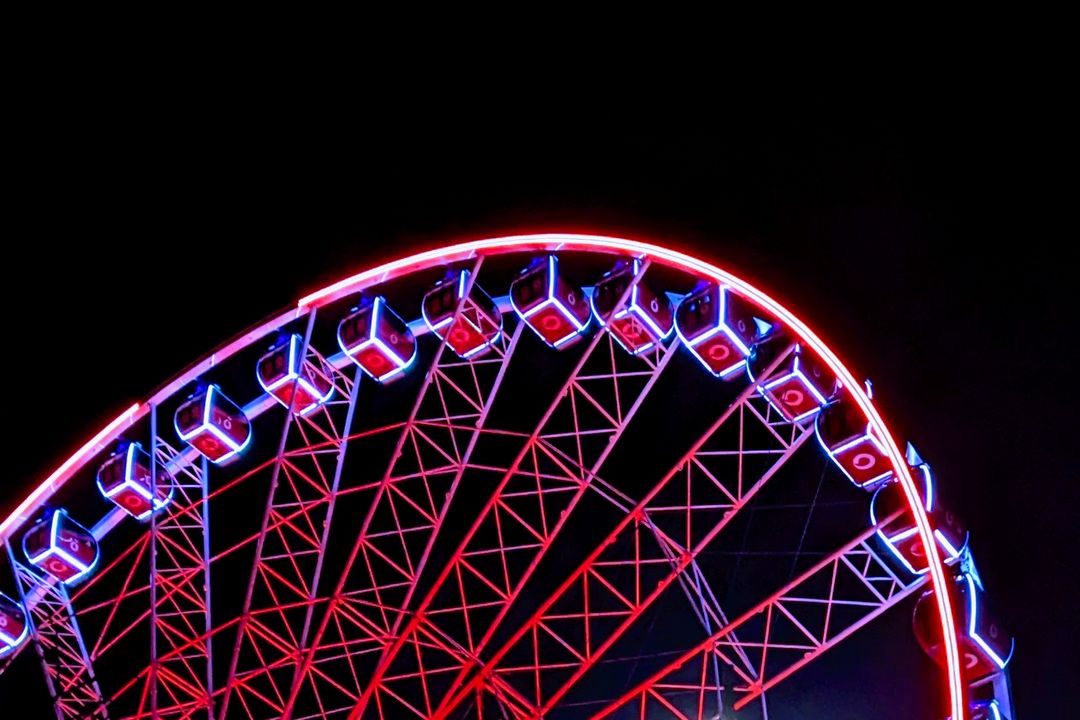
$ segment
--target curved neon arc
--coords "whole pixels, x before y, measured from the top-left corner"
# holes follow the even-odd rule
[[[763,291],[714,265],[680,252],[638,241],[601,236],[550,233],[501,237],[467,242],[412,255],[351,276],[301,298],[295,309],[282,314],[281,319],[292,319],[371,285],[387,281],[420,267],[457,262],[484,254],[500,254],[533,250],[551,253],[564,249],[650,256],[691,273],[732,287],[780,320],[814,350],[851,394],[883,442],[916,522],[916,526],[924,547],[929,548],[930,576],[935,592],[944,639],[951,712],[953,718],[968,718],[965,706],[955,616],[940,554],[917,487],[909,471],[904,457],[863,387],[841,361],[807,325]],[[136,404],[102,430],[33,491],[0,526],[0,539],[7,540],[17,527],[30,518],[40,502],[53,494],[84,461],[114,439],[124,424],[134,422],[141,406]],[[182,386],[208,362],[220,361],[256,339],[254,334],[272,324],[273,320],[252,331],[172,382],[166,388]],[[156,401],[162,393],[158,393],[151,402]]]
[[[951,713],[954,718],[966,717],[954,612],[939,551],[927,516],[922,506],[918,490],[897,444],[860,383],[839,359],[810,328],[784,307],[762,291],[718,267],[680,252],[641,242],[610,237],[568,234],[547,234],[502,237],[470,242],[414,255],[346,279],[303,297],[298,304],[299,309],[325,304],[356,290],[362,285],[387,280],[411,268],[433,262],[455,262],[486,252],[499,253],[534,249],[552,251],[563,249],[593,250],[646,255],[660,259],[690,272],[728,284],[770,312],[798,335],[830,368],[851,394],[883,441],[916,521],[919,535],[929,553],[931,580],[935,589],[945,642]]]
[[[41,504],[59,490],[71,475],[79,469],[87,459],[96,455],[119,436],[120,431],[135,421],[135,417],[141,406],[136,402],[103,428],[57,468],[54,472],[33,490],[0,524],[0,542],[6,543],[17,528],[31,519]]]

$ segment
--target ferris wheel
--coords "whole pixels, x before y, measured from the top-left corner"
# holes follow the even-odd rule
[[[663,247],[615,238],[550,234],[499,238],[449,246],[375,267],[320,290],[209,354],[100,430],[0,523],[7,572],[0,574],[0,688],[9,693],[15,664],[39,663],[58,718],[596,719],[865,717],[999,718],[1012,716],[1007,671],[1014,641],[994,617],[961,516],[941,505],[930,465],[911,444],[899,445],[875,405],[873,394],[802,321],[759,289],[712,264]],[[882,704],[881,687],[900,700]]]

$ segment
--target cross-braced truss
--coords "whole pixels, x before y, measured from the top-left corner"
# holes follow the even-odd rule
[[[809,428],[778,419],[752,385],[745,388],[697,442],[598,545],[596,549],[491,658],[456,697],[441,706],[434,717],[445,717],[476,688],[487,688],[509,703],[514,697],[528,700],[518,711],[529,716],[543,716],[592,669],[670,585],[692,571],[697,557],[755,496],[812,433]],[[697,575],[689,586],[706,600],[700,606],[711,615],[705,623],[726,624],[720,608],[709,597]],[[786,355],[781,355],[766,372],[779,365]],[[461,687],[461,675],[452,689]]]
[[[926,581],[925,575],[906,582],[891,570],[872,545],[875,530],[900,516],[899,511],[865,531],[733,621],[726,624],[692,650],[680,656],[638,686],[591,716],[591,720],[614,716],[647,719],[675,717],[680,720],[721,717],[721,690],[727,690],[734,698],[733,709],[740,709],[771,687],[816,658],[920,588]],[[712,670],[717,659],[740,679],[729,688],[720,687]],[[757,672],[751,673],[745,669],[736,654],[750,656]]]
[[[32,641],[43,667],[48,688],[57,717],[61,720],[108,719],[108,713],[66,589],[62,584],[43,577],[16,560],[9,547],[9,556],[19,584],[19,593],[24,605],[32,608],[30,615]]]
[[[486,354],[465,359],[454,357],[441,342],[413,409],[362,522],[353,550],[301,667],[284,710],[289,713],[299,698],[316,703],[326,715],[348,709],[359,695],[366,664],[380,654],[399,628],[446,512],[465,473],[482,433],[499,433],[486,427],[487,418],[524,327],[520,324],[508,335],[504,332]],[[456,313],[466,311],[474,271]]]
[[[307,363],[333,387],[334,395],[314,412],[303,414],[287,412],[277,457],[270,469],[270,496],[256,550],[256,558],[231,658],[229,677],[221,704],[221,717],[225,717],[234,696],[249,717],[276,717],[284,711],[300,652],[306,647],[321,577],[321,570],[360,387],[358,372],[356,379],[337,369],[308,344],[313,317],[303,344]]]
[[[503,472],[498,487],[399,636],[389,646],[350,717],[429,717],[452,689],[452,679],[472,671],[506,615],[583,496],[597,478],[604,463],[678,347],[677,341],[627,362],[608,335],[596,335],[511,464]],[[625,302],[634,284],[629,285],[619,303]]]
[[[735,596],[717,568],[732,557],[736,566],[752,553],[728,549],[783,479],[797,476],[814,420],[787,421],[760,393],[757,382],[709,385],[721,401],[684,436],[673,435],[647,471],[623,483],[638,425],[666,422],[640,411],[680,349],[680,334],[632,357],[602,328],[543,371],[542,393],[510,412],[495,402],[505,384],[526,388],[512,364],[527,324],[503,297],[496,302],[507,324],[484,352],[461,359],[439,335],[422,352],[424,376],[383,387],[366,381],[344,353],[327,358],[315,351],[316,311],[309,309],[300,353],[333,387],[332,398],[313,411],[259,419],[260,465],[215,468],[215,488],[209,486],[209,465],[190,448],[178,453],[156,432],[157,405],[148,413],[155,471],[168,470],[176,494],[133,541],[78,588],[71,590],[10,558],[33,621],[31,631],[60,718],[277,718],[562,720],[581,717],[725,718],[760,701],[776,686],[925,585],[926,578],[897,575],[879,554],[870,528],[795,578],[807,557],[801,540],[778,576]],[[245,484],[260,494],[257,515],[217,545],[210,544],[211,499]],[[147,648],[150,661],[124,683],[94,673],[93,664]],[[657,617],[692,610],[662,652],[639,653]],[[241,567],[246,579],[219,611],[210,590],[226,568]],[[480,310],[470,295],[484,257],[473,257],[452,319]],[[264,394],[243,408],[252,422],[279,404]],[[623,309],[651,262],[646,258],[613,307]],[[125,516],[115,507],[93,530],[101,538]],[[757,374],[760,382],[789,359],[788,349]],[[397,392],[391,424],[377,412]],[[354,446],[358,439],[377,436],[374,453]],[[22,648],[0,661],[1,674]]]
[[[150,522],[150,560],[151,662],[140,704],[139,717],[169,718],[209,717],[211,712],[212,672],[210,589],[211,584],[208,527],[209,504],[207,498],[208,469],[206,463],[175,462],[181,455],[155,433],[154,448],[155,463],[154,482],[161,480],[160,467],[168,470],[173,482],[173,499],[166,511],[152,515]],[[155,407],[152,425],[156,427]]]

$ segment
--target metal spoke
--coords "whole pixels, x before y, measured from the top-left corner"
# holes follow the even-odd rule
[[[290,712],[303,692],[325,712],[350,707],[361,692],[364,662],[381,651],[400,626],[447,510],[470,461],[523,330],[519,323],[509,338],[504,332],[488,354],[463,360],[452,356],[445,341],[440,343],[419,394],[361,526],[351,555],[332,595],[332,601],[309,645],[285,709]],[[479,266],[474,267],[454,315],[464,312]],[[354,678],[350,688],[332,678],[341,676]]]
[[[769,433],[770,442],[753,441],[745,430],[746,417],[759,418],[746,407],[760,402],[754,384],[748,385],[698,440],[603,540],[583,563],[549,596],[547,600],[485,664],[484,673],[475,675],[456,698],[444,703],[434,717],[445,718],[468,693],[485,686],[495,693],[506,692],[510,685],[514,696],[528,699],[527,712],[542,717],[571,689],[640,618],[673,581],[685,581],[685,572],[695,566],[698,554],[709,545],[806,440],[811,430],[797,426],[779,440]],[[755,453],[776,459],[755,478],[743,472],[742,456]],[[738,425],[734,446],[717,443],[717,438],[725,438],[733,424]],[[718,617],[699,616],[704,625],[725,621],[721,610]],[[770,374],[787,356],[783,352],[765,372]],[[518,659],[509,670],[500,667],[510,656]],[[725,473],[734,458],[738,471]],[[701,599],[703,611],[712,611],[705,598]],[[554,649],[541,653],[541,644]],[[643,540],[643,532],[655,542]]]
[[[740,681],[728,689],[735,697],[733,709],[741,708],[903,600],[927,582],[923,575],[907,583],[898,578],[870,545],[876,530],[903,514],[898,511],[859,535],[736,619],[715,631],[709,638],[594,715],[592,720],[609,717],[622,707],[637,706],[642,720],[663,717],[716,717],[722,712],[716,685],[707,672],[693,670],[708,667],[716,658],[730,668]],[[757,677],[745,671],[732,655],[741,650],[755,660]],[[843,607],[849,612],[833,614],[834,608]]]
[[[208,486],[207,463],[171,470],[175,496],[165,511],[151,515],[149,560],[150,566],[150,665],[139,711],[155,717],[188,717],[202,709],[210,718],[213,685],[210,641],[210,570],[207,490]],[[152,485],[156,494],[160,468],[170,468],[170,462],[180,454],[157,435],[157,410],[155,406],[151,409]]]
[[[16,576],[20,599],[25,607],[31,607],[30,617],[32,642],[41,662],[56,715],[59,720],[85,720],[91,718],[107,720],[108,713],[66,589],[62,583],[48,581],[17,561],[9,542],[7,552]],[[37,596],[33,605],[27,601],[31,592]]]
[[[951,567],[932,562],[928,576],[900,574],[861,518],[867,495],[829,478],[830,467],[853,473],[823,423],[820,441],[831,447],[821,477],[803,472],[814,422],[866,424],[905,492],[907,521],[935,553],[939,515],[924,513],[893,437],[847,368],[799,319],[763,293],[719,268],[662,248],[608,238],[550,235],[467,244],[386,264],[320,291],[225,343],[107,425],[43,480],[0,526],[29,635],[4,637],[0,676],[25,652],[38,656],[58,718],[369,720],[530,720],[590,717],[719,718],[742,712],[769,720],[765,697],[784,682],[921,589],[949,585]],[[192,446],[171,447],[158,417],[193,383],[212,379],[246,402],[240,409],[251,422],[287,403],[282,423],[263,416],[248,454],[234,466],[215,467]],[[328,321],[352,294],[382,292],[404,316],[394,316],[396,331],[418,341],[418,364],[399,383],[375,383],[345,351],[324,357],[311,345],[333,329]],[[69,506],[100,544],[102,564],[70,587],[27,561],[34,537],[16,558],[16,538],[45,507]],[[971,679],[962,667],[971,609],[943,591],[935,595],[952,717],[971,699],[997,698],[1006,716],[1012,711],[1007,672]],[[109,488],[105,503],[90,495],[101,460],[135,438],[147,446],[151,498],[168,475],[171,500],[136,524]],[[251,398],[250,360],[260,343],[289,332],[289,373],[298,357],[332,386],[331,397],[297,412],[260,359],[258,396]],[[574,327],[585,336],[583,317],[631,317],[552,351],[518,355],[519,341],[538,348],[525,326],[547,327],[524,309],[527,295],[545,292],[554,305],[573,286]],[[473,296],[481,264],[503,292],[519,258],[539,253],[565,260],[565,274],[543,287],[515,282],[504,297]],[[754,378],[744,387],[703,376],[661,377],[672,362],[715,369],[748,355]],[[788,421],[800,381],[812,392],[804,413],[851,399],[854,419],[827,413]],[[793,389],[767,398],[763,383],[782,371]],[[441,273],[444,279],[418,306],[408,299]],[[773,338],[793,344],[762,369]],[[696,408],[663,428],[684,399]],[[637,285],[654,260],[665,269]],[[597,280],[598,262],[616,269]],[[685,341],[694,357],[674,358]],[[636,328],[653,342],[635,346]],[[217,534],[211,544],[211,502]]]
[[[294,413],[290,403],[277,456],[272,468],[267,511],[256,547],[256,557],[235,642],[228,679],[220,706],[220,717],[225,718],[234,692],[243,695],[242,704],[250,716],[283,712],[296,669],[299,654],[305,646],[320,582],[328,533],[332,519],[361,382],[358,368],[353,379],[324,360],[310,345],[310,336],[315,323],[312,313],[301,346],[301,356],[319,370],[330,366],[331,375],[325,378],[334,388],[335,397],[310,414]],[[242,668],[240,659],[245,650],[250,651],[248,664]]]
[[[677,342],[640,357],[626,369],[608,333],[596,334],[535,429],[504,474],[498,487],[407,626],[385,653],[362,697],[349,715],[357,719],[368,709],[386,719],[405,710],[426,718],[480,664],[478,658],[559,533],[677,349]],[[619,298],[616,308],[623,305],[649,265],[647,261]],[[614,398],[605,398],[591,390],[591,382],[610,383],[615,389]],[[395,708],[393,698],[403,696],[421,698],[423,702]],[[434,686],[428,679],[457,677],[453,684]]]

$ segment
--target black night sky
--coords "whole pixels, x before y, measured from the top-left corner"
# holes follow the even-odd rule
[[[633,237],[692,252],[750,279],[796,310],[858,373],[873,379],[879,405],[901,438],[913,440],[936,471],[945,500],[967,518],[981,571],[1001,616],[1018,637],[1012,675],[1018,716],[1063,718],[1075,638],[1077,479],[1072,436],[1077,427],[1069,373],[1077,364],[1072,239],[1045,227],[1043,208],[1053,203],[1037,138],[979,106],[943,99],[914,107],[902,100],[831,114],[828,101],[808,100],[799,110],[723,122],[708,133],[620,134],[591,131],[569,135],[535,127],[496,134],[356,133],[351,141],[249,115],[232,120],[198,113],[158,126],[128,118],[71,127],[56,119],[32,146],[10,197],[6,269],[7,463],[0,485],[0,505],[5,511],[102,423],[231,335],[324,284],[379,261],[452,241],[527,231],[566,230]]]

